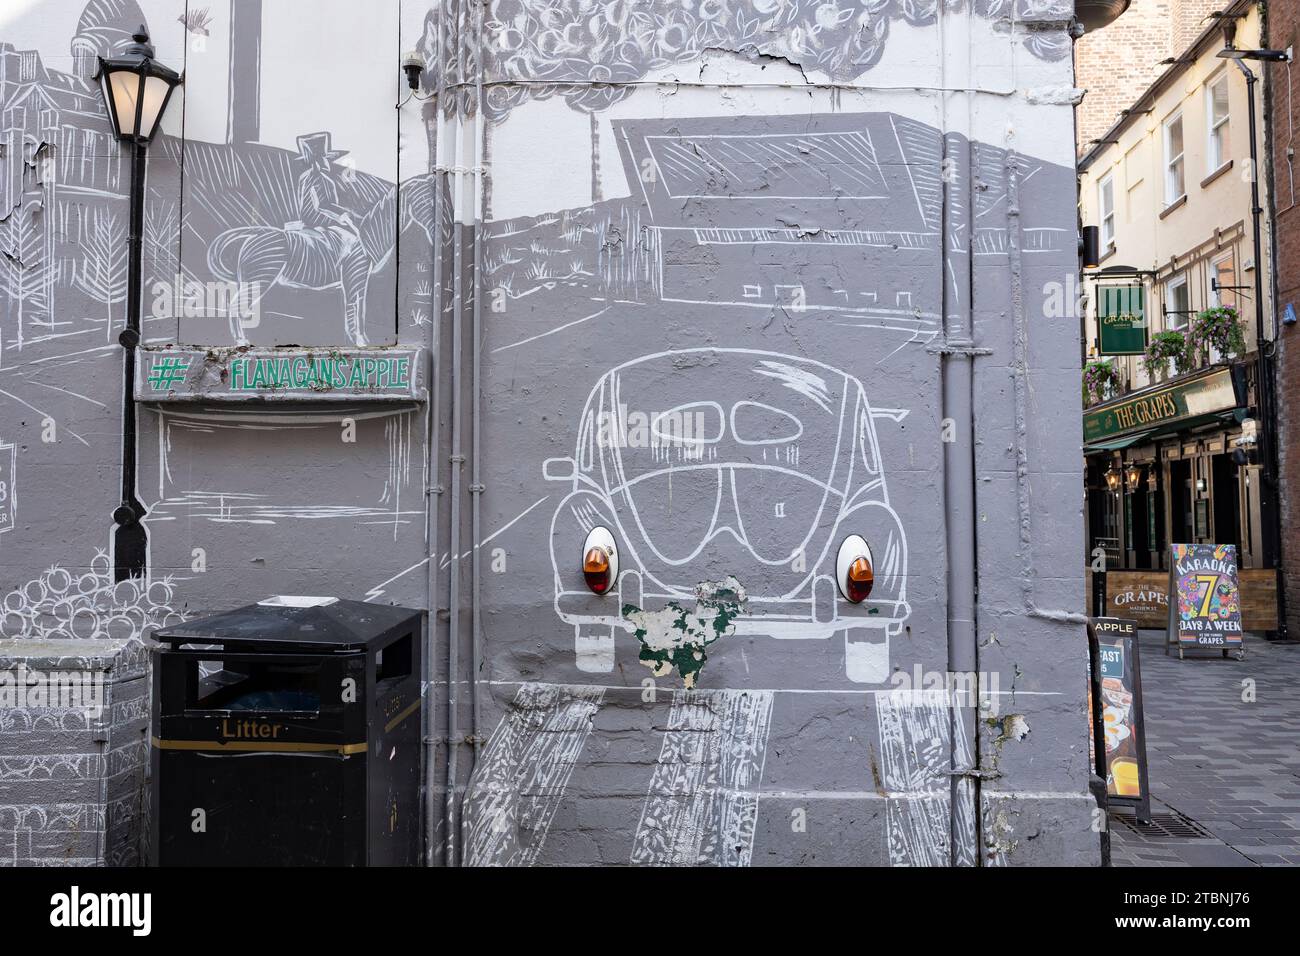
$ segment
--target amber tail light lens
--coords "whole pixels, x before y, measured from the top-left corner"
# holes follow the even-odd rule
[[[618,577],[618,564],[617,551],[612,533],[606,527],[597,526],[589,532],[583,546],[582,569],[585,582],[588,588],[597,595],[604,595],[613,590]]]
[[[869,560],[865,557],[858,557],[850,566],[845,583],[845,595],[848,600],[854,603],[859,603],[869,597],[874,581],[874,574]]]
[[[870,595],[874,582],[874,569],[870,547],[861,535],[850,535],[841,543],[836,564],[836,583],[843,597],[848,601],[855,604],[861,603]]]
[[[609,590],[612,581],[610,573],[610,564],[608,555],[601,547],[597,546],[589,549],[584,557],[583,566],[583,575],[588,586],[594,593],[602,594]]]

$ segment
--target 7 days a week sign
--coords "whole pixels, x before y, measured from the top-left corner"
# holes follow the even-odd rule
[[[423,401],[423,350],[387,348],[365,349],[216,349],[138,348],[134,397],[143,402],[170,402],[270,400],[304,402],[335,400]]]
[[[1242,647],[1242,629],[1236,546],[1227,544],[1173,543],[1171,549],[1169,611],[1167,644],[1178,644],[1181,658],[1183,648],[1188,646],[1224,650]]]

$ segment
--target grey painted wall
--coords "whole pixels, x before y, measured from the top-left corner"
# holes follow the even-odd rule
[[[1087,763],[1079,536],[1077,339],[1070,313],[1051,312],[1076,269],[1068,3],[839,3],[707,0],[697,3],[292,3],[50,0],[11,20],[0,42],[2,321],[0,336],[0,463],[8,492],[0,522],[4,637],[143,637],[150,627],[281,593],[329,594],[433,609],[431,863],[859,864],[1096,863]],[[108,53],[143,18],[161,59],[187,73],[149,158],[143,376],[176,393],[142,405],[138,481],[151,546],[146,580],[103,585],[119,476],[127,170],[88,75],[88,52]],[[422,354],[417,403],[357,390],[290,385],[245,402],[195,397],[158,370],[164,358],[208,353],[214,382],[241,356]],[[849,533],[869,542],[878,574],[870,601],[850,606],[834,590],[836,550]],[[598,598],[581,585],[583,538],[597,524],[612,530],[623,565],[617,593]],[[646,667],[666,639],[703,630],[718,638],[684,668]],[[925,686],[951,669],[979,675],[984,699],[958,702]],[[415,48],[429,65],[417,95],[407,95],[394,51]],[[698,589],[731,578],[731,594]]]

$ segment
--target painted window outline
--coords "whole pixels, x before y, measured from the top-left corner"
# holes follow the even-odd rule
[[[1181,108],[1166,119],[1162,125],[1164,145],[1165,208],[1169,208],[1186,195],[1185,164],[1185,132]],[[1177,126],[1179,145],[1177,154],[1173,154],[1173,138],[1172,131]]]

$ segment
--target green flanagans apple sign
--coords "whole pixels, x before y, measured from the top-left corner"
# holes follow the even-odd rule
[[[274,400],[287,401],[312,401],[346,399],[423,400],[422,349],[228,349],[206,350],[167,348],[144,348],[137,352],[136,399],[144,402]]]

